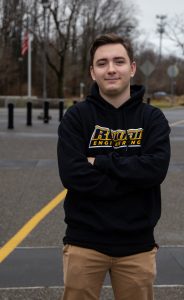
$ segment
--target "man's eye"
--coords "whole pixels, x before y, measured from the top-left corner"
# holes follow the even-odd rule
[[[124,63],[124,61],[123,60],[119,60],[115,62],[117,63],[116,64],[120,65]]]
[[[105,64],[105,62],[100,62],[99,61],[98,66],[104,66]]]

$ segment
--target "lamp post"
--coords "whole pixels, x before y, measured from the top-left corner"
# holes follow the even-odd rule
[[[159,61],[161,60],[162,52],[162,41],[163,35],[165,32],[165,28],[166,22],[164,20],[168,17],[165,15],[156,15],[156,18],[160,20],[160,23],[158,25],[158,32],[160,35],[160,41],[159,56]]]
[[[47,9],[50,5],[49,0],[42,0],[43,9],[44,27],[44,37],[43,54],[43,92],[44,110],[44,115],[43,117],[44,123],[48,123],[49,118],[48,115],[48,109],[45,109],[48,107],[47,98],[47,67],[46,56],[47,38],[46,20],[46,11]]]

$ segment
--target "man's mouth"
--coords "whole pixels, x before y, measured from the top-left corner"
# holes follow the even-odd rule
[[[110,81],[115,81],[120,79],[118,78],[105,78],[105,80]]]

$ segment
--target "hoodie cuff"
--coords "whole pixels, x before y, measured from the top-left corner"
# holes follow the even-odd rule
[[[94,165],[97,169],[104,172],[105,173],[107,173],[108,169],[108,157],[105,155],[97,155],[95,158]]]

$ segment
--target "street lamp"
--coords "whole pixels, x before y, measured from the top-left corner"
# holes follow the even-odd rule
[[[49,0],[42,0],[43,9],[44,27],[44,39],[43,56],[43,91],[44,109],[44,113],[43,120],[44,118],[44,123],[48,123],[49,118],[48,113],[48,104],[46,100],[47,100],[47,69],[46,56],[47,38],[46,21],[46,11],[47,9],[50,5]]]
[[[160,20],[160,23],[158,25],[158,32],[160,35],[160,44],[159,57],[159,61],[161,60],[162,52],[162,42],[163,34],[165,33],[165,29],[166,23],[164,20],[168,17],[165,15],[156,15],[156,18]]]

